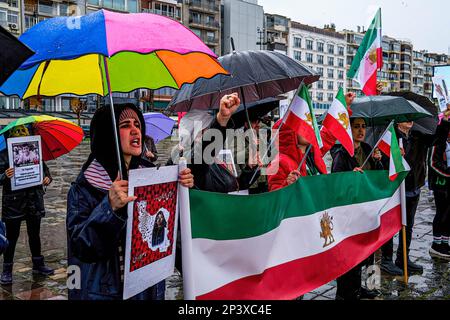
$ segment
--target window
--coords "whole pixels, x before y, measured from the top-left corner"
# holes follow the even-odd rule
[[[9,23],[13,23],[18,24],[18,14],[14,12],[10,11],[8,11],[8,21]]]
[[[323,101],[323,92],[317,92],[317,95],[316,96],[318,101]]]
[[[319,67],[316,69],[318,74],[323,77],[324,74],[323,73],[324,69],[321,67]]]
[[[0,10],[0,25],[6,26],[7,25],[7,21],[8,13],[6,10]]]
[[[334,66],[334,57],[328,57],[328,65],[330,66]]]
[[[328,80],[327,85],[328,90],[334,90],[334,83],[333,81],[329,81]]]
[[[340,67],[344,67],[344,59],[339,58],[338,61],[338,66]]]
[[[30,16],[26,15],[25,18],[25,29],[29,29],[30,28],[36,24],[37,24],[38,20],[34,16]]]
[[[322,52],[324,52],[324,43],[320,42],[317,42],[317,51]]]
[[[294,37],[294,48],[301,48],[301,45],[302,39],[297,37]]]
[[[340,70],[338,72],[338,79],[344,79],[344,71]]]
[[[344,56],[344,50],[345,50],[343,46],[338,46],[338,55],[340,56]]]
[[[87,0],[88,3],[96,6],[99,6],[100,0]],[[104,2],[105,4],[105,1]]]
[[[331,102],[334,100],[334,94],[332,93],[328,93],[328,101]]]
[[[301,51],[294,50],[294,59],[300,61],[301,61],[302,58]]]
[[[313,54],[311,53],[306,53],[306,61],[310,63],[314,62],[313,61]]]
[[[328,78],[329,78],[333,79],[334,77],[334,69],[332,69],[328,68],[327,71]]]
[[[191,12],[191,16],[190,20],[192,20],[192,22],[197,24],[201,24],[201,15],[199,13],[195,12]]]
[[[208,31],[207,34],[207,40],[210,42],[214,42],[215,40],[215,32]]]
[[[306,40],[306,49],[311,50],[313,50],[313,41],[311,40]]]
[[[125,0],[113,0],[113,7],[114,9],[124,11],[125,9]]]
[[[324,64],[324,56],[322,55],[318,55],[317,58],[317,63],[320,64]]]
[[[201,30],[193,28],[190,29],[199,37],[201,37]]]
[[[9,0],[8,2],[9,6],[14,8],[18,8],[18,0]]]
[[[328,44],[328,53],[330,54],[334,54],[334,45],[330,44]]]
[[[344,90],[344,83],[342,82],[338,82],[338,88],[343,88]]]
[[[69,6],[67,4],[61,3],[59,5],[59,15],[62,16],[68,16],[69,10]]]
[[[317,84],[318,89],[323,89],[323,80],[320,80],[317,82],[318,86]]]
[[[138,11],[138,9],[137,0],[128,0],[127,7],[128,11],[132,13],[137,13]]]

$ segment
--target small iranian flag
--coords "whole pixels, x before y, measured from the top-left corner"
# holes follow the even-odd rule
[[[376,86],[377,82],[377,69],[381,69],[383,64],[382,49],[381,8],[380,8],[371,24],[369,29],[366,33],[364,38],[355,56],[348,73],[348,77],[353,79],[359,83],[364,93],[369,96],[377,94]]]
[[[352,157],[354,156],[354,148],[349,114],[346,105],[345,96],[342,88],[340,88],[338,93],[332,104],[324,121],[323,126],[327,128],[329,133],[331,133],[343,146]]]
[[[302,84],[301,88],[293,99],[284,120],[284,124],[308,140],[315,148],[320,149],[322,146],[322,142],[319,130],[312,106],[312,102],[307,87]]]
[[[389,174],[389,179],[392,181],[396,180],[399,173],[402,172],[409,171],[410,167],[406,161],[401,154],[400,148],[397,139],[394,127],[391,125],[388,131],[384,135],[381,140],[378,146],[381,151],[387,156],[390,157]]]
[[[324,285],[344,274],[367,258],[401,229],[400,185],[405,175],[390,184],[384,171],[367,171],[364,175],[347,172],[335,174],[305,177],[289,187],[255,197],[238,196],[189,190],[189,204],[182,204],[182,219],[186,218],[186,223],[182,223],[183,246],[183,278],[190,286],[189,291],[185,285],[185,299],[213,300],[252,300],[293,299]]]

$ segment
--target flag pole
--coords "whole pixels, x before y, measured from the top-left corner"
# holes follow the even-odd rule
[[[287,110],[283,116],[281,123],[276,132],[275,136],[272,138],[268,148],[267,149],[261,161],[263,165],[265,161],[269,151],[273,146],[274,143],[278,137],[281,128],[284,124],[285,117],[287,116],[288,112],[290,109],[295,97],[297,96],[301,88],[304,84],[304,78],[296,91],[294,97],[291,101]],[[254,180],[257,174],[262,170],[259,166],[256,171],[254,173],[250,181],[250,187],[254,182]]]
[[[362,163],[361,169],[365,166],[375,150],[380,142],[381,142],[383,138],[386,133],[394,123],[394,120],[392,120],[377,142],[372,149],[372,150],[368,156],[367,157],[363,164]]]
[[[116,120],[115,116],[113,100],[111,87],[110,80],[108,65],[107,57],[103,56],[104,63],[105,69],[105,73],[108,91],[110,102],[110,108],[112,119],[115,146],[118,165],[120,178],[121,180],[123,177],[123,173],[121,160],[121,156],[119,146],[119,136],[118,136]]]
[[[302,160],[300,163],[299,167],[298,167],[297,171],[300,171],[301,169],[301,168],[306,160],[312,148],[312,144],[311,143],[308,147]]]
[[[408,272],[407,265],[408,259],[407,255],[406,234],[406,227],[407,223],[406,214],[406,197],[405,184],[405,180],[402,181],[400,188],[401,205],[402,225],[402,236],[403,254],[404,282],[407,287],[408,285]],[[403,149],[403,140],[401,137],[399,140],[399,147]]]

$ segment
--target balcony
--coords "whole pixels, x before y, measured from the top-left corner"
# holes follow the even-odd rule
[[[215,46],[219,44],[219,40],[215,37],[202,37],[202,41],[206,44],[208,45]]]
[[[143,8],[141,11],[144,13],[151,13],[160,15],[164,16],[177,20],[181,20],[181,16],[176,14],[175,12],[172,12],[160,10]]]
[[[192,0],[188,0],[187,3],[189,7],[189,9],[201,12],[210,13],[218,13],[220,9],[220,7],[219,6],[209,2],[205,1]]]
[[[39,14],[45,15],[48,16],[53,16],[57,14],[56,11],[56,7],[52,6],[46,5],[39,3],[38,6],[38,10]]]
[[[207,21],[205,22],[200,19],[195,19],[191,17],[190,19],[189,17],[189,24],[194,27],[201,28],[209,30],[217,31],[216,30],[220,29],[220,23],[217,21]]]

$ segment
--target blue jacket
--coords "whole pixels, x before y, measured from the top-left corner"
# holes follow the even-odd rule
[[[8,245],[8,241],[6,237],[6,232],[4,223],[1,220],[0,223],[0,255],[5,251]]]
[[[75,265],[80,266],[81,274],[81,288],[69,290],[69,300],[122,300],[123,286],[121,278],[119,246],[125,247],[125,236],[127,219],[126,210],[114,212],[109,204],[107,191],[100,190],[92,186],[81,172],[77,179],[72,185],[69,191],[67,201],[67,218],[66,222],[68,238],[68,266]],[[165,282],[163,281],[132,298],[136,300],[163,300],[165,292]]]

